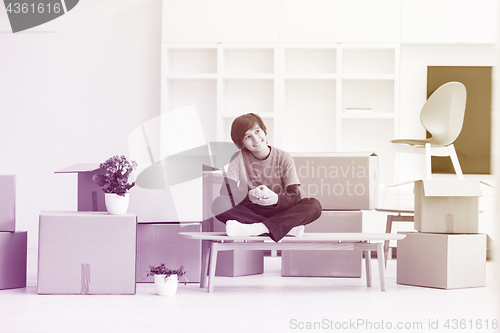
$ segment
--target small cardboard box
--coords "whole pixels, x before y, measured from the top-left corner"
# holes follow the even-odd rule
[[[4,289],[21,288],[26,287],[27,275],[27,231],[17,231],[15,232],[0,232],[0,290]]]
[[[440,179],[436,180],[419,180],[414,183],[414,226],[415,230],[422,232],[435,233],[478,233],[478,217],[479,213],[478,204],[478,199],[481,195],[480,182],[471,180],[445,179]]]
[[[409,232],[403,240],[398,241],[397,250],[397,284],[448,289],[475,287],[485,287],[486,243],[486,234],[441,234]]]
[[[201,223],[194,223],[154,223],[150,224],[143,223],[137,225],[137,261],[136,282],[153,282],[153,276],[146,277],[149,270],[149,265],[159,265],[163,263],[169,268],[176,269],[183,265],[186,272],[185,276],[188,282],[200,282],[201,266],[201,241],[188,239],[179,235],[180,232],[201,232]]]
[[[343,152],[341,153],[292,153],[297,171],[301,184],[300,188],[303,197],[312,197],[319,200],[324,210],[350,210],[373,209],[377,207],[378,201],[379,174],[378,165],[378,156],[372,152]]]
[[[11,232],[15,232],[15,206],[16,192],[15,175],[0,175],[0,232],[4,231]]]
[[[282,252],[282,276],[321,277],[361,277],[362,257],[361,251],[334,251],[308,250],[304,251],[298,250],[287,250]],[[305,232],[362,232],[362,211],[323,211],[319,219],[305,226]]]
[[[135,276],[136,272],[136,231],[137,217],[131,214],[113,215],[101,212],[47,212],[41,212],[39,223],[38,264],[38,294],[135,294],[136,288]]]

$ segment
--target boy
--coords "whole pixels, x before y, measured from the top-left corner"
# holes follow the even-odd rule
[[[293,159],[287,152],[268,145],[266,127],[261,118],[257,114],[249,113],[236,118],[232,124],[231,131],[231,137],[233,141],[240,150],[229,164],[225,181],[221,188],[221,195],[214,200],[212,207],[214,215],[221,221],[226,224],[226,233],[230,236],[247,236],[267,234],[276,242],[282,239],[285,235],[302,236],[304,232],[304,225],[311,223],[321,215],[321,206],[318,200],[311,198],[302,198],[299,190],[300,182],[298,178]]]

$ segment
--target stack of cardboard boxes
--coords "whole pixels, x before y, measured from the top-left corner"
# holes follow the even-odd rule
[[[0,289],[22,288],[26,286],[27,274],[27,231],[16,231],[16,217],[15,210],[16,188],[16,179],[14,175],[0,175]]]
[[[191,282],[199,282],[201,266],[201,242],[197,240],[191,240],[180,237],[179,232],[194,232],[201,231],[201,221],[179,221],[174,209],[170,192],[165,189],[145,189],[135,185],[130,192],[130,202],[128,213],[137,215],[137,231],[136,282],[153,282],[153,276],[147,276],[149,265],[155,266],[164,263],[168,268],[176,269],[183,265],[186,271],[186,278]],[[94,175],[100,172],[98,163],[87,163],[85,164],[75,164],[57,171],[60,174],[77,174],[77,194],[78,212],[106,212],[104,194],[102,190],[92,179]]]
[[[378,156],[371,152],[360,152],[352,153],[344,152],[337,153],[292,154],[301,184],[302,197],[312,197],[320,201],[323,211],[319,219],[305,227],[305,232],[362,232],[363,215],[362,210],[376,209],[378,194]],[[282,276],[329,277],[361,277],[362,255],[360,251],[297,251],[282,251]]]
[[[416,232],[405,233],[407,238],[398,242],[397,261],[397,284],[449,289],[485,286],[486,242],[486,234],[478,234],[478,200],[481,195],[480,182],[471,180],[442,179],[416,181],[414,187],[415,205],[414,228]]]

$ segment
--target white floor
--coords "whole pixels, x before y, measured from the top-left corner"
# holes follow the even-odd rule
[[[423,332],[458,331],[497,332],[492,328],[493,320],[500,319],[497,305],[498,293],[495,276],[496,264],[489,260],[486,267],[487,287],[450,290],[405,286],[396,284],[396,260],[389,260],[387,270],[388,292],[381,292],[377,271],[377,261],[373,260],[373,287],[367,288],[365,278],[302,278],[280,277],[280,257],[265,257],[265,274],[238,278],[216,277],[214,292],[209,294],[197,284],[181,285],[175,296],[157,296],[153,284],[138,284],[136,295],[105,296],[101,295],[37,295],[36,280],[36,249],[30,249],[28,263],[28,288],[0,291],[0,333],[30,332],[152,332],[258,332],[334,331],[357,332],[394,330]],[[449,319],[449,329],[444,326]]]

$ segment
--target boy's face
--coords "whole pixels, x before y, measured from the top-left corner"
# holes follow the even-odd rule
[[[268,147],[267,146],[266,134],[258,125],[254,125],[253,127],[246,132],[242,141],[244,147],[255,155],[256,153],[261,152],[267,151]]]

